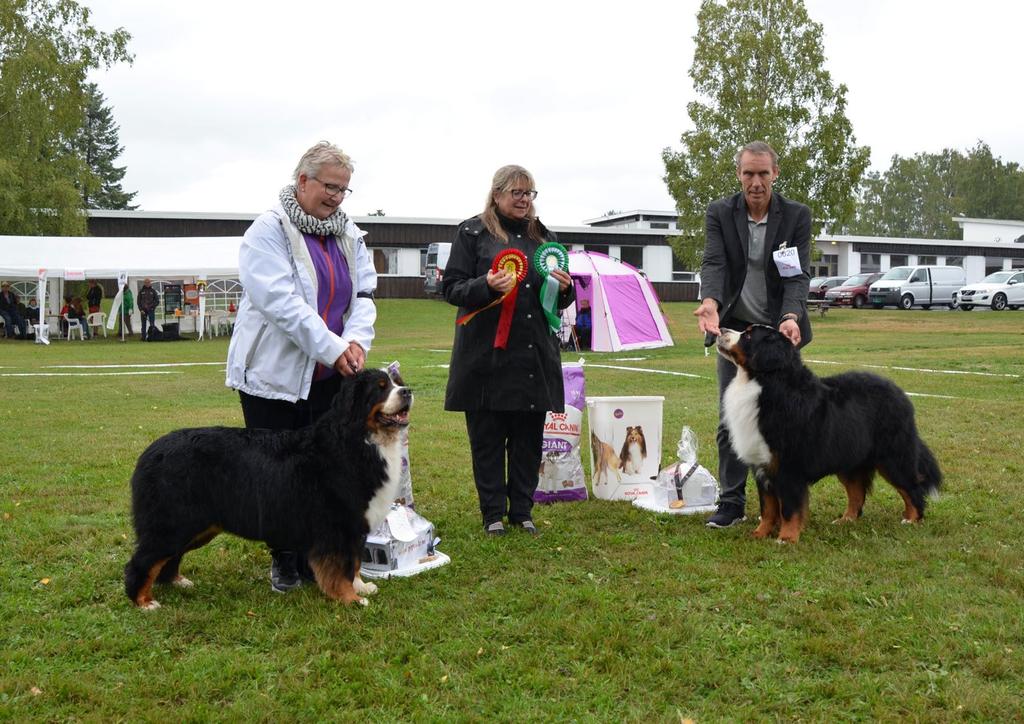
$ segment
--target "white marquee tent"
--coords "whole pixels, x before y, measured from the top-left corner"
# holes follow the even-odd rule
[[[41,307],[52,315],[60,309],[64,280],[103,279],[119,279],[122,275],[136,292],[142,278],[171,279],[193,282],[198,279],[238,278],[238,257],[242,237],[60,237],[0,236],[0,279],[14,282],[20,280],[36,280],[40,285],[37,295]],[[113,317],[107,326],[113,328]]]
[[[117,278],[121,272],[126,272],[129,278],[237,277],[240,237],[156,237],[152,238],[0,236],[0,279],[37,278],[41,270],[46,270],[47,278],[80,278],[83,271],[86,278]]]

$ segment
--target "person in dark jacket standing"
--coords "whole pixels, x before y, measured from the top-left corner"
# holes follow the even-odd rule
[[[519,165],[502,166],[494,175],[483,213],[460,224],[445,271],[441,293],[448,302],[459,307],[458,320],[479,312],[456,328],[444,409],[465,412],[474,475],[485,532],[490,535],[505,534],[504,519],[531,534],[537,533],[531,514],[541,459],[544,421],[547,411],[564,411],[564,396],[558,337],[548,323],[539,296],[543,280],[532,263],[539,246],[556,238],[536,217],[533,201],[537,194],[531,174]],[[521,282],[508,268],[491,269],[496,255],[511,247],[525,253],[527,272]],[[557,307],[562,310],[575,299],[570,274],[557,268],[549,273],[558,284]],[[505,325],[498,325],[512,291],[515,303],[507,305]]]
[[[90,285],[86,297],[89,314],[95,313],[101,311],[101,304],[103,297],[103,291],[101,286],[94,279],[89,282]]]
[[[702,301],[695,313],[700,331],[706,335],[705,345],[710,345],[723,327],[741,332],[753,323],[774,326],[795,345],[802,347],[812,340],[806,305],[809,283],[811,215],[808,206],[786,199],[771,189],[779,174],[778,155],[767,143],[757,141],[742,147],[735,156],[736,172],[742,189],[740,193],[712,202],[706,213],[706,243],[701,272]],[[717,434],[721,488],[717,510],[705,524],[711,528],[725,528],[745,520],[745,488],[749,469],[733,452],[727,428],[722,421],[722,396],[736,374],[736,366],[718,355],[717,360],[720,418]]]
[[[148,341],[148,335],[151,335],[155,329],[155,312],[158,305],[159,297],[156,291],[151,285],[151,279],[147,277],[143,280],[143,285],[140,289],[136,300],[139,309],[141,322],[141,341]],[[148,333],[147,332],[147,322],[148,324]]]

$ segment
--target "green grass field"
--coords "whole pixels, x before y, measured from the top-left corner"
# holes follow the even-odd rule
[[[835,310],[815,321],[815,340],[803,357],[822,376],[867,365],[913,394],[919,428],[945,470],[946,486],[921,526],[900,525],[902,501],[881,481],[856,525],[834,526],[846,496],[832,477],[812,490],[811,523],[795,547],[749,538],[754,522],[710,532],[701,516],[660,517],[619,502],[591,501],[535,509],[540,535],[486,539],[481,530],[462,415],[442,411],[455,310],[436,301],[382,300],[372,364],[398,359],[417,396],[411,429],[411,466],[418,510],[434,523],[452,564],[409,579],[384,582],[368,608],[338,606],[311,586],[284,596],[270,592],[265,546],[225,535],[184,559],[183,571],[197,587],[157,591],[163,607],[150,613],[134,609],[123,593],[122,569],[133,548],[128,483],[136,457],[158,435],[183,426],[243,424],[236,395],[222,385],[227,339],[157,344],[109,340],[0,343],[0,591],[0,719],[24,721],[368,720],[373,721],[709,721],[776,720],[1003,721],[1024,718],[1024,517],[1019,500],[1024,470],[1024,313]],[[582,355],[591,363],[691,373],[698,378],[594,367],[586,371],[589,395],[664,395],[663,465],[671,462],[682,425],[698,433],[701,462],[714,472],[717,407],[713,357],[705,357],[687,303],[665,305],[677,347],[636,353]],[[750,484],[747,514],[756,518],[756,496]]]

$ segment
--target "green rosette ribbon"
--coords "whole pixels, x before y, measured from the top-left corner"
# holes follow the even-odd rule
[[[538,247],[533,259],[534,267],[543,280],[539,295],[541,305],[550,328],[554,334],[559,332],[561,324],[558,307],[559,282],[551,276],[551,271],[557,268],[568,272],[569,265],[568,252],[562,245],[556,242],[547,242]]]

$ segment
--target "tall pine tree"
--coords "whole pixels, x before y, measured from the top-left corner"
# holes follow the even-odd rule
[[[81,194],[86,209],[134,209],[138,206],[129,204],[138,192],[125,192],[120,185],[126,171],[125,167],[114,165],[123,150],[119,143],[119,128],[113,119],[111,110],[106,104],[105,98],[96,83],[88,83],[85,88],[87,100],[83,123],[73,141],[72,150],[83,161],[88,172],[83,174],[77,185]]]

